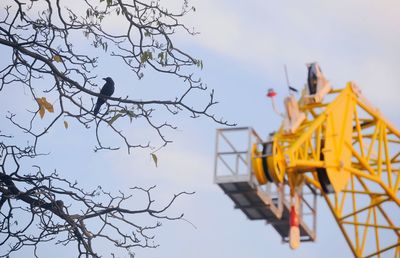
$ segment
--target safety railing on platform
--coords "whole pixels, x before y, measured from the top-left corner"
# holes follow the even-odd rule
[[[215,156],[214,180],[235,204],[235,208],[240,209],[250,220],[265,220],[267,224],[271,224],[280,235],[283,242],[288,242],[289,222],[290,198],[287,184],[281,184],[269,183],[262,185],[258,182],[252,169],[252,155],[251,151],[254,144],[261,145],[266,142],[250,127],[242,127],[238,128],[231,128],[217,129],[216,137]],[[300,224],[301,241],[311,241],[315,240],[316,224],[316,194],[315,189],[305,184],[302,192],[300,206],[299,208],[301,225]]]

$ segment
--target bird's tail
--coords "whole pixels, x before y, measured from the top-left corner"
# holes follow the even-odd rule
[[[101,106],[103,103],[101,101],[97,101],[96,105],[94,109],[94,115],[97,115]]]

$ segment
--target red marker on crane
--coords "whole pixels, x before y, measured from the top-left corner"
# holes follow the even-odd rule
[[[266,96],[270,98],[272,98],[276,96],[278,94],[273,90],[275,89],[271,88],[270,89],[269,88]]]
[[[300,245],[300,228],[299,213],[300,197],[298,193],[294,191],[294,195],[291,197],[290,202],[290,215],[289,223],[290,227],[289,234],[289,245],[291,249],[297,249]]]
[[[285,115],[280,112],[279,111],[276,107],[275,101],[274,98],[277,94],[273,88],[269,88],[267,93],[266,96],[267,97],[271,99],[272,105],[274,112],[278,114],[279,116],[284,117],[284,116]]]

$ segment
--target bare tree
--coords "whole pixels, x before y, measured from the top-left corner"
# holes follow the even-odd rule
[[[154,247],[152,231],[161,224],[145,226],[134,223],[136,215],[146,214],[153,218],[170,220],[181,219],[183,215],[169,216],[165,213],[177,197],[190,193],[182,192],[172,197],[170,202],[163,208],[154,209],[151,194],[152,188],[146,189],[135,187],[127,193],[112,194],[99,187],[91,191],[86,191],[55,173],[47,174],[37,165],[29,172],[23,163],[42,154],[38,152],[39,140],[60,122],[67,128],[71,120],[77,121],[83,129],[92,130],[97,142],[95,150],[115,150],[125,145],[128,152],[136,148],[149,148],[156,162],[155,151],[171,142],[164,133],[177,128],[173,120],[185,114],[194,118],[204,116],[218,123],[228,125],[226,121],[217,118],[209,109],[216,104],[213,90],[209,91],[199,78],[194,77],[194,70],[202,67],[204,63],[174,45],[173,37],[178,33],[197,34],[181,22],[182,17],[195,9],[185,0],[180,11],[170,11],[157,1],[119,0],[90,0],[78,1],[44,0],[6,0],[1,2],[0,19],[0,95],[8,89],[22,88],[31,103],[19,103],[25,107],[23,114],[8,109],[6,119],[15,128],[8,133],[2,124],[0,133],[0,257],[6,257],[26,246],[33,246],[35,257],[40,243],[49,242],[66,245],[76,243],[79,257],[99,257],[94,246],[101,238],[131,253],[134,247]],[[173,99],[142,100],[138,97],[102,96],[96,84],[99,80],[96,70],[104,58],[113,58],[113,62],[125,65],[139,79],[152,70],[181,80],[182,88]],[[160,144],[154,144],[148,139],[143,139],[139,142],[132,141],[122,129],[138,121],[143,122],[158,135]],[[127,208],[129,201],[138,193],[144,193],[147,201],[142,209],[134,210]],[[202,108],[196,108],[188,101],[189,95],[208,93],[209,98]],[[122,141],[116,145],[104,144],[102,128],[113,132]],[[94,102],[99,96],[108,100],[98,115],[93,115]],[[18,131],[30,136],[28,141],[23,143],[16,136]],[[95,220],[96,228],[89,228],[88,223]],[[161,122],[156,117],[160,115],[167,118]],[[29,216],[28,220],[19,220],[20,216]],[[16,100],[24,96],[10,96]],[[88,44],[91,50],[87,51]]]
[[[72,183],[55,173],[45,176],[37,166],[37,172],[21,176],[17,171],[10,174],[0,173],[0,244],[1,248],[0,257],[7,257],[25,247],[32,247],[34,256],[37,257],[40,243],[52,242],[63,245],[76,244],[78,257],[100,257],[95,248],[107,241],[116,247],[125,249],[133,257],[135,247],[154,248],[158,246],[154,240],[153,230],[161,226],[160,220],[176,220],[184,218],[182,214],[173,217],[166,214],[167,210],[178,196],[192,194],[185,192],[181,192],[173,196],[168,204],[160,208],[153,208],[154,201],[151,196],[151,191],[154,187],[146,189],[134,187],[127,193],[120,192],[116,195],[105,191],[100,186],[90,191],[86,191],[78,187],[76,182]],[[31,155],[25,150],[20,150],[14,146],[3,146],[1,156],[3,160],[10,158],[17,160],[26,155]],[[131,199],[140,198],[140,193],[145,193],[146,197],[143,208],[133,210],[129,208]],[[152,225],[142,225],[136,221],[137,217],[144,214],[159,220]],[[6,167],[3,161],[2,167]]]

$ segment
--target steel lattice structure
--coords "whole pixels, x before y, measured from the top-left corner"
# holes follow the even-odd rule
[[[329,207],[354,256],[358,258],[377,257],[400,258],[400,132],[375,108],[368,102],[354,83],[349,82],[344,89],[336,90],[330,89],[316,101],[310,101],[310,95],[304,94],[297,103],[289,103],[295,110],[287,110],[299,121],[289,121],[293,126],[288,128],[284,121],[280,129],[265,142],[250,128],[239,128],[234,130],[250,131],[246,150],[238,151],[225,135],[231,130],[220,129],[217,134],[215,181],[245,214],[251,219],[263,219],[274,226],[284,242],[289,242],[290,236],[288,232],[292,225],[291,207],[293,203],[293,196],[299,196],[299,212],[300,241],[315,241],[315,230],[316,202],[306,200],[304,188],[311,189],[310,193],[315,196],[321,194]],[[229,169],[228,175],[221,175],[222,167],[229,167],[228,155],[235,157],[235,169]],[[309,225],[305,220],[305,210],[308,206],[314,220]],[[228,143],[229,151],[223,151],[218,142],[219,137]],[[240,171],[239,160],[245,165],[244,173]],[[290,195],[285,197],[284,188],[289,189]],[[271,186],[275,189],[274,196],[271,191]]]
[[[331,91],[327,97],[334,100],[323,103],[313,104],[302,104],[302,98],[299,102],[300,110],[306,114],[306,119],[294,134],[286,134],[281,128],[273,138],[273,151],[271,156],[267,158],[270,163],[269,170],[264,172],[269,173],[275,182],[283,182],[285,178],[293,178],[297,182],[305,181],[321,191],[355,257],[388,257],[389,253],[393,251],[392,257],[400,258],[400,215],[399,211],[400,201],[399,191],[400,179],[400,132],[375,108],[364,98],[360,91],[353,83],[349,82],[343,90]]]

